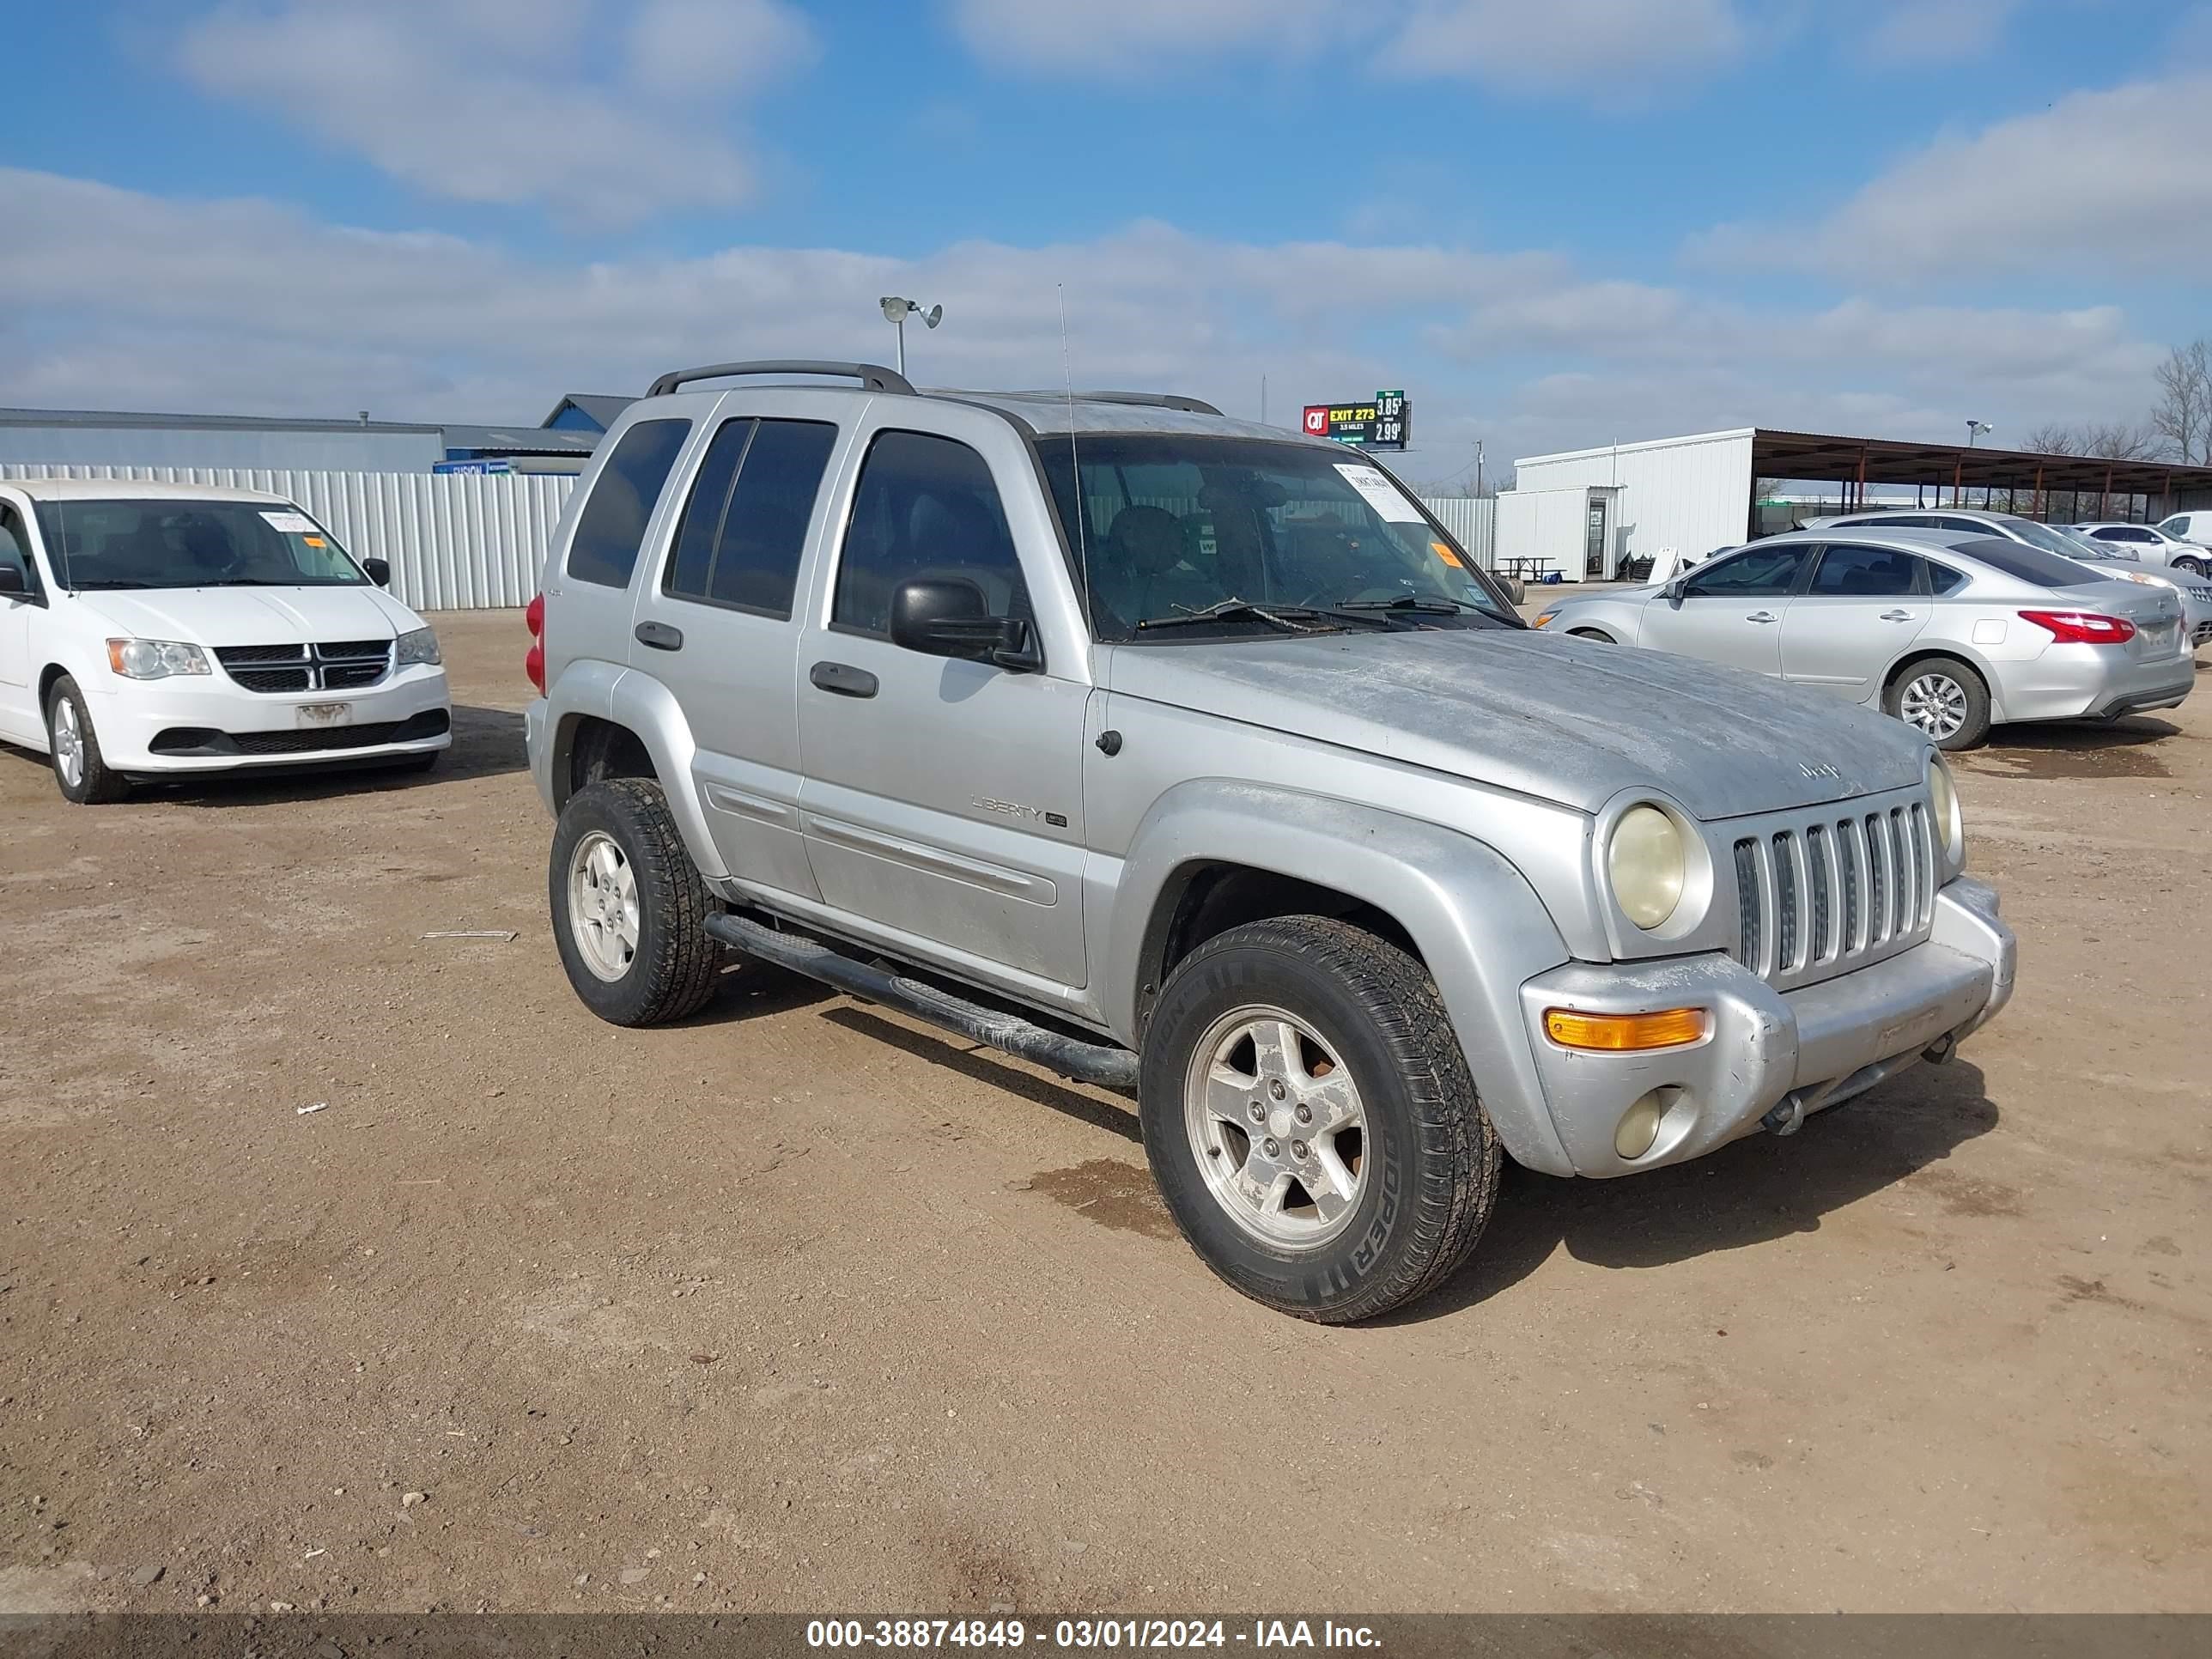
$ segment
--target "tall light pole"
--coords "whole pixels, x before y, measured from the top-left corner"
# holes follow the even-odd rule
[[[897,335],[897,369],[902,377],[905,373],[903,332],[904,322],[909,315],[918,316],[927,327],[934,330],[942,319],[943,307],[940,304],[924,309],[918,302],[897,296],[884,296],[879,302],[884,316],[895,325]]]
[[[1968,417],[1966,422],[1969,435],[1969,448],[1972,447],[1979,436],[1987,434],[1994,431],[1993,424]]]

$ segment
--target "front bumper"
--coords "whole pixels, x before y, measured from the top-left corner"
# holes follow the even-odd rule
[[[2107,646],[2054,645],[2033,659],[1997,664],[1997,718],[2002,721],[2035,721],[2106,716],[2177,706],[2194,688],[2197,667],[2191,649],[2153,659],[2136,659]]]
[[[434,752],[449,746],[451,701],[445,671],[439,665],[413,665],[394,671],[374,686],[325,692],[264,694],[246,690],[219,674],[131,683],[110,678],[88,704],[104,759],[112,769],[129,775],[225,772],[262,766],[290,767]],[[321,703],[347,704],[346,721],[325,727],[302,727],[299,707]],[[329,742],[317,743],[313,734],[327,734]]]
[[[1859,1094],[1936,1049],[1948,1058],[1949,1048],[2001,1011],[2013,991],[2016,945],[1989,886],[1960,877],[1937,895],[1932,936],[1924,943],[1885,961],[1820,983],[1783,994],[1725,956],[1712,955],[1644,964],[1565,964],[1522,986],[1523,1009],[1548,1109],[1560,1140],[1578,1175],[1613,1177],[1686,1161],[1757,1130],[1771,1111],[1786,1131],[1804,1115]],[[1547,1009],[1630,1014],[1694,1006],[1709,1012],[1708,1034],[1698,1042],[1655,1052],[1612,1054],[1569,1049],[1553,1042],[1543,1030]],[[1665,1105],[1656,1139],[1642,1157],[1626,1160],[1614,1151],[1615,1130],[1632,1104],[1656,1090]]]

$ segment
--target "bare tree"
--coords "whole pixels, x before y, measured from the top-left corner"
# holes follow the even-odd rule
[[[2071,455],[2082,453],[2082,439],[2077,429],[2056,423],[2045,423],[2028,434],[2025,448],[2033,453],[2051,455]]]
[[[2212,464],[2212,339],[2200,338],[2186,346],[2174,348],[2154,373],[2160,394],[2151,416],[2151,427],[2185,464]]]

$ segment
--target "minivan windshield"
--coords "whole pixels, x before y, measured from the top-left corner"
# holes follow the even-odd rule
[[[1392,479],[1356,452],[1292,441],[1150,433],[1041,435],[1036,445],[1070,547],[1086,568],[1094,630],[1100,640],[1160,641],[1369,627],[1521,627],[1517,615],[1478,574],[1473,559]]]
[[[295,507],[278,502],[204,499],[76,498],[40,501],[37,510],[44,540],[58,585],[75,590],[246,586],[362,586],[369,580],[326,531]]]

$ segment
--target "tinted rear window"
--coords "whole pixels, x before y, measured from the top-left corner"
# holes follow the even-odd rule
[[[2081,586],[2103,579],[2100,574],[2074,559],[2055,556],[2021,544],[1993,538],[1956,545],[1954,550],[2025,582],[2045,588],[2057,589]]]
[[[567,571],[574,579],[617,588],[628,586],[646,529],[676,458],[690,431],[690,420],[670,418],[641,421],[625,431],[597,480],[578,520],[568,556]]]

